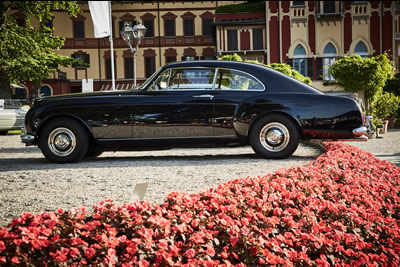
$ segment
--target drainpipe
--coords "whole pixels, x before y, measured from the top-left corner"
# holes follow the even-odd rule
[[[158,18],[158,38],[159,54],[159,64],[160,68],[162,66],[161,63],[162,65],[161,61],[162,63],[161,56],[162,58],[161,51],[161,41],[160,24],[160,4],[158,0],[157,2]]]
[[[279,43],[278,47],[279,59],[279,63],[282,63],[281,46],[282,44],[281,31],[281,25],[280,27],[281,21],[280,6],[280,1],[278,1],[278,37]]]
[[[384,49],[383,51],[384,39],[383,41],[384,35],[384,6],[384,2],[380,2],[381,8],[381,25],[380,42],[380,54],[383,54]]]
[[[269,27],[268,29],[269,21],[269,16],[268,1],[265,1],[265,10],[266,14],[265,29],[265,48],[266,63],[269,64],[270,64],[269,45],[268,39]]]

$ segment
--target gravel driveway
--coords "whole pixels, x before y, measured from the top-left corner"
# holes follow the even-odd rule
[[[59,208],[67,209],[84,206],[90,207],[105,199],[110,199],[119,204],[130,202],[135,199],[132,193],[136,184],[141,183],[149,183],[144,200],[152,202],[161,202],[171,192],[179,192],[196,193],[218,185],[232,179],[250,176],[262,176],[272,172],[279,168],[286,168],[297,165],[303,165],[317,157],[322,152],[315,148],[301,145],[292,157],[286,160],[266,160],[257,157],[250,147],[236,148],[201,149],[176,149],[160,151],[138,152],[106,152],[96,159],[86,159],[76,164],[54,164],[47,161],[37,147],[26,147],[21,143],[18,135],[0,136],[0,226],[5,226],[14,218],[27,211],[38,213],[42,211],[53,211]]]
[[[21,143],[18,135],[0,136],[0,226],[5,226],[14,218],[27,211],[38,213],[42,211],[53,211],[59,208],[67,209],[84,206],[89,207],[105,199],[110,199],[119,204],[130,202],[135,199],[132,193],[136,184],[141,183],[149,183],[144,200],[152,202],[161,202],[171,191],[179,192],[196,193],[236,178],[251,176],[261,176],[273,172],[279,168],[287,168],[298,165],[304,165],[318,156],[322,152],[314,147],[300,145],[294,155],[285,160],[267,160],[256,157],[250,147],[238,148],[198,149],[177,149],[161,151],[137,152],[107,152],[96,159],[86,159],[76,164],[53,164],[48,162],[37,147],[26,147]],[[385,134],[383,139],[373,139],[366,142],[352,142],[351,144],[359,147],[384,159],[390,160],[400,166],[400,130],[393,130],[389,133]]]

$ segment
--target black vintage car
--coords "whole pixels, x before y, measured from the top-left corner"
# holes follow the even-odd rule
[[[331,140],[361,138],[362,135],[372,135],[357,103],[353,99],[325,95],[314,88],[264,66],[248,63],[224,61],[194,61],[169,64],[161,68],[155,73],[136,91],[114,91],[46,97],[36,101],[27,114],[25,120],[25,129],[21,137],[23,142],[29,145],[38,145],[44,155],[49,161],[61,163],[76,162],[87,156],[96,156],[104,151],[168,149],[174,147],[225,146],[242,145],[251,145],[256,154],[266,158],[286,158],[293,154],[297,148],[300,140],[323,139]]]

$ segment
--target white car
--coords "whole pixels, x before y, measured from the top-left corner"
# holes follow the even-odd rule
[[[25,115],[29,109],[29,106],[23,106],[19,107],[4,107],[6,108],[0,110],[0,135],[5,135],[8,131],[13,130],[18,130],[24,127],[24,123]]]

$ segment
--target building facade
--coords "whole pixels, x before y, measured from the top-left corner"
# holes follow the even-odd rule
[[[243,5],[245,1],[112,1],[112,16],[116,87],[120,89],[133,89],[133,63],[132,54],[128,46],[121,37],[120,32],[125,22],[134,25],[139,19],[147,29],[146,35],[140,46],[137,61],[137,71],[138,83],[142,82],[161,66],[169,62],[188,60],[214,59],[227,54],[237,53],[246,59],[256,60],[265,64],[276,63],[287,63],[302,74],[311,78],[314,86],[324,91],[335,90],[338,86],[328,84],[333,79],[328,73],[330,65],[340,57],[357,53],[363,57],[376,55],[386,52],[391,56],[396,66],[399,66],[400,40],[399,1],[264,1],[251,11],[220,8],[229,5]],[[93,90],[111,90],[111,58],[110,45],[107,38],[94,38],[93,24],[87,2],[81,0],[80,5],[83,12],[75,18],[69,17],[66,12],[56,11],[52,23],[55,35],[65,38],[65,44],[57,53],[82,59],[90,67],[76,66],[69,68],[61,68],[62,72],[53,74],[51,78],[38,85],[28,83],[24,85],[30,98],[42,95],[52,95],[82,92],[82,80],[93,79]]]

